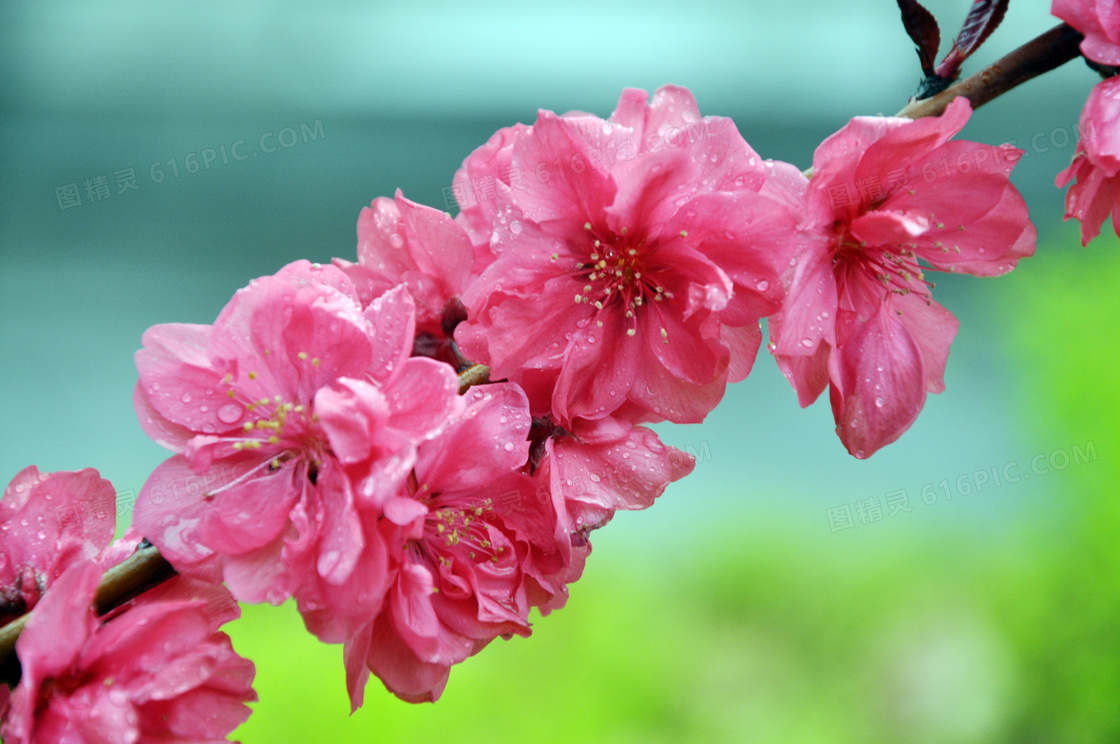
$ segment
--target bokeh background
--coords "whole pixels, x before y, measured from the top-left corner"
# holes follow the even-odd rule
[[[439,703],[410,707],[371,682],[364,709],[348,717],[340,650],[306,635],[293,608],[250,607],[231,629],[236,648],[258,664],[256,714],[237,733],[244,742],[355,742],[450,737],[463,742],[1098,742],[1120,740],[1120,501],[1118,493],[1120,250],[1111,231],[1083,250],[1052,180],[1074,153],[1077,114],[1096,76],[1077,61],[982,108],[963,135],[988,142],[1013,141],[1028,152],[1014,173],[1039,229],[1038,254],[1004,278],[940,277],[935,295],[962,320],[941,395],[933,397],[904,438],[862,463],[849,458],[836,438],[826,400],[804,411],[766,354],[702,426],[660,428],[665,439],[699,456],[696,471],[645,512],[621,514],[594,537],[595,552],[566,609],[537,621],[533,638],[499,642],[455,670]],[[123,511],[165,453],[142,436],[132,414],[133,353],[145,328],[160,321],[211,322],[236,288],[297,258],[354,257],[356,214],[371,198],[401,189],[413,199],[442,208],[457,164],[501,125],[532,121],[538,108],[610,113],[622,87],[690,86],[704,114],[728,115],[761,154],[807,166],[817,143],[855,114],[894,113],[917,85],[919,68],[893,2],[736,2],[324,3],[236,0],[182,4],[9,0],[0,6],[0,481],[32,462],[45,471],[95,466],[118,487]],[[966,73],[1054,24],[1043,3],[1016,3]],[[928,2],[950,38],[969,8],[967,0]]]

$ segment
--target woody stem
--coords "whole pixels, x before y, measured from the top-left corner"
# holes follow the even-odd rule
[[[162,582],[176,575],[174,570],[153,545],[144,544],[129,558],[105,572],[94,599],[95,609],[98,615],[103,615]],[[16,642],[30,615],[25,614],[0,628],[0,683],[5,683],[13,687],[18,683],[20,675],[20,665],[15,653]]]
[[[1060,24],[1016,49],[980,71],[963,80],[958,81],[940,93],[927,99],[912,101],[896,115],[913,119],[929,116],[939,115],[955,97],[963,96],[969,99],[973,110],[1029,80],[1056,68],[1080,55],[1079,45],[1084,36],[1066,24]]]
[[[98,615],[102,615],[118,607],[153,587],[177,575],[173,568],[154,546],[145,541],[132,556],[105,572],[95,596],[94,607]],[[0,628],[0,684],[6,684],[13,688],[18,684],[21,674],[20,664],[16,654],[16,643],[31,614],[26,613]],[[489,379],[489,370],[485,365],[475,364],[460,373],[460,395],[474,385],[486,384]]]
[[[958,81],[935,96],[920,100],[912,100],[895,116],[913,119],[940,115],[957,96],[965,96],[975,109],[1031,79],[1056,68],[1080,56],[1079,44],[1083,38],[1082,34],[1065,24],[1060,24],[1019,47],[982,70],[963,80]],[[803,172],[806,177],[812,177],[813,168],[809,167]]]

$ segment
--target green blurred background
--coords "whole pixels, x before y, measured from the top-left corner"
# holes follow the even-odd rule
[[[851,459],[836,440],[826,401],[803,411],[768,357],[700,427],[660,427],[665,439],[698,455],[697,469],[646,512],[622,514],[595,536],[595,553],[567,608],[537,622],[533,638],[497,643],[456,669],[438,704],[409,707],[371,681],[365,708],[348,718],[340,649],[313,641],[292,608],[251,607],[231,629],[236,648],[258,664],[256,713],[237,734],[244,742],[337,742],[451,737],[464,742],[1099,742],[1120,740],[1120,532],[1117,389],[1120,253],[1112,232],[1083,250],[1052,180],[1074,153],[1075,123],[1095,75],[1078,62],[982,108],[964,132],[970,139],[1014,142],[1028,151],[1014,175],[1039,226],[1039,254],[1004,279],[940,277],[935,295],[962,320],[941,396],[933,396],[909,433],[865,463]],[[761,154],[807,166],[815,145],[854,114],[893,113],[919,80],[916,58],[891,1],[712,2],[374,3],[203,2],[184,5],[7,1],[0,6],[0,388],[3,394],[0,481],[32,462],[45,471],[96,466],[129,499],[166,454],[140,434],[131,410],[132,355],[145,328],[160,321],[211,322],[235,289],[295,258],[354,257],[354,223],[362,205],[399,187],[412,198],[441,208],[455,167],[498,127],[534,118],[537,107],[609,114],[622,88],[682,84],[693,89],[703,113],[730,116]],[[1043,3],[1016,3],[968,72],[1054,24]],[[950,37],[967,11],[968,0],[928,2]],[[890,514],[886,496],[903,491],[910,510]]]

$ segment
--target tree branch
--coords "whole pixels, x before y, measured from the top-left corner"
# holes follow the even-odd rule
[[[966,96],[975,109],[1029,80],[1056,68],[1080,55],[1079,45],[1084,36],[1065,24],[1061,24],[1016,49],[977,73],[952,85],[937,95],[921,100],[913,100],[895,115],[913,119],[941,114],[950,102],[958,96]]]
[[[163,558],[155,547],[145,541],[132,556],[105,572],[95,597],[95,608],[98,615],[103,615],[153,587],[173,577],[176,573],[170,564]],[[19,682],[21,670],[15,650],[16,643],[26,624],[29,612],[0,628],[0,683],[13,687]],[[489,368],[483,365],[475,364],[460,373],[460,395],[474,385],[486,384],[489,380]]]
[[[95,596],[94,605],[98,615],[103,615],[162,582],[176,575],[175,571],[154,546],[145,543],[129,558],[105,572]],[[0,683],[5,683],[13,687],[18,683],[20,676],[20,666],[15,651],[15,645],[26,624],[29,614],[24,615],[0,628]]]

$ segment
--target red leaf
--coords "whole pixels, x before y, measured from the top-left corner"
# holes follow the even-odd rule
[[[943,77],[955,79],[959,73],[959,67],[990,35],[1002,21],[1009,4],[1009,0],[975,0],[950,51],[943,60],[937,69],[937,74]]]
[[[933,74],[934,61],[940,44],[940,31],[936,20],[929,10],[915,0],[898,0],[905,29],[917,48],[922,70],[927,77]]]

